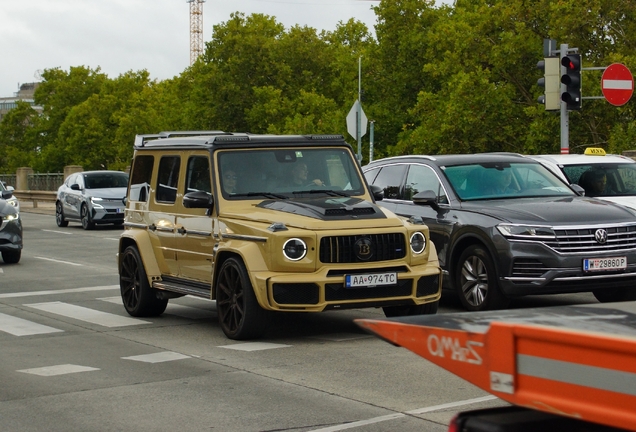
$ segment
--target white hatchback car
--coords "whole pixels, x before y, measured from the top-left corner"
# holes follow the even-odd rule
[[[604,150],[599,148],[587,148],[584,154],[540,155],[527,156],[538,161],[571,184],[578,184],[586,191],[585,196],[593,196],[630,207],[636,210],[636,161],[626,156],[610,154],[606,154]]]

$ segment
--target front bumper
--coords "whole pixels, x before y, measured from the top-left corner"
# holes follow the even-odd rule
[[[0,227],[0,251],[5,250],[17,250],[22,249],[23,245],[22,228],[21,219],[18,218],[10,221],[2,220]]]
[[[120,202],[102,202],[96,203],[92,203],[91,216],[91,220],[95,223],[99,224],[114,223],[123,223],[125,206]]]
[[[323,268],[313,273],[302,273],[286,274],[267,272],[255,272],[251,274],[252,281],[259,303],[264,309],[286,311],[320,312],[325,310],[402,305],[418,305],[438,301],[441,295],[441,272],[438,266],[430,263],[420,266],[409,266],[403,265],[360,269],[330,268]],[[357,288],[345,288],[345,274],[380,273],[394,271],[398,274],[397,284]]]
[[[560,254],[545,245],[539,244],[513,241],[509,243],[510,247],[509,251],[499,254],[500,277],[499,286],[508,297],[538,294],[552,294],[582,292],[589,292],[600,289],[628,287],[636,286],[636,251],[597,252],[568,254]],[[583,260],[587,258],[602,258],[623,256],[627,257],[627,268],[623,270],[587,272],[583,270]]]

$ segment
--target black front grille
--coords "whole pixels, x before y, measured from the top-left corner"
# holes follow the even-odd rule
[[[319,301],[319,286],[312,283],[273,283],[273,295],[275,302],[282,305],[289,304],[297,305],[302,304],[317,304]]]
[[[398,281],[398,285],[355,288],[347,288],[341,283],[325,284],[325,297],[326,301],[336,301],[361,299],[384,298],[392,297],[409,296],[412,294],[413,279],[403,279]]]
[[[406,242],[403,233],[391,233],[389,234],[376,234],[343,236],[323,237],[320,241],[320,250],[319,255],[321,263],[350,263],[371,262],[400,259],[406,257]],[[359,253],[359,242],[364,242],[365,246],[370,246],[370,253],[366,256]]]
[[[556,239],[545,241],[546,244],[559,252],[565,253],[588,252],[606,252],[627,250],[636,248],[636,224],[634,225],[604,226],[586,227],[581,227],[574,229],[555,229]],[[607,241],[603,244],[599,243],[595,238],[595,233],[600,229],[604,229],[607,233]]]
[[[541,261],[534,259],[515,259],[513,264],[512,277],[540,277],[548,270]]]

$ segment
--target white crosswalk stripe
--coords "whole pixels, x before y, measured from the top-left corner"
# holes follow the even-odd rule
[[[167,308],[164,314],[179,316],[184,318],[193,319],[201,319],[214,317],[213,311],[199,308],[193,307],[170,303],[169,302]],[[122,305],[122,301],[121,296],[98,298],[98,300],[105,301],[110,303]]]
[[[20,370],[16,371],[19,372],[41,376],[54,376],[82,372],[94,371],[101,370],[98,368],[91,367],[69,364],[63,364],[65,365],[45,366],[47,367],[33,368]]]
[[[104,312],[84,307],[61,302],[48,302],[44,303],[25,304],[24,306],[55,314],[98,325],[104,326],[109,328],[120,327],[144,324],[150,324],[150,322],[109,313]]]
[[[9,315],[0,313],[0,331],[6,332],[15,336],[23,336],[63,332],[62,330],[47,326]]]
[[[150,354],[133,356],[125,357],[120,357],[125,360],[130,360],[148,363],[156,363],[172,361],[190,358],[192,357],[186,355],[174,352],[166,351],[168,352],[162,352]]]

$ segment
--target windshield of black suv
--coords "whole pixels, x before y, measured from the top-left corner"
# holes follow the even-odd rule
[[[250,149],[218,151],[219,180],[223,196],[234,199],[276,198],[283,199],[308,195],[323,194],[331,196],[351,196],[365,193],[364,183],[360,176],[351,152],[344,148],[302,148],[296,147],[292,149],[284,148]]]
[[[570,188],[555,175],[538,163],[494,163],[472,164],[444,167],[443,171],[457,194],[461,200],[503,199],[520,197],[565,196],[577,195]]]
[[[631,196],[636,195],[636,163],[614,163],[610,164],[600,163],[585,163],[587,164],[567,165],[563,166],[562,170],[570,182],[578,184],[586,190],[586,196],[599,196],[603,197],[618,196]]]

